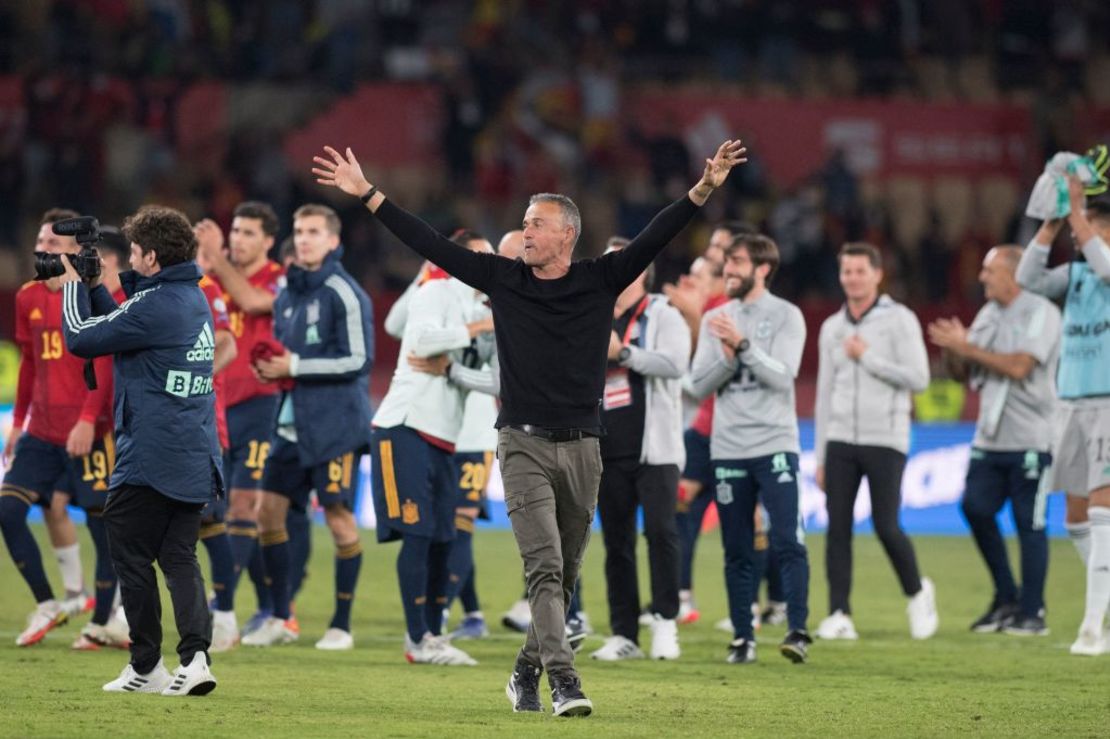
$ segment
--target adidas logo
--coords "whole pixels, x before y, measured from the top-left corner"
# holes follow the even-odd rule
[[[212,361],[214,357],[214,346],[215,348],[214,336],[210,324],[206,322],[195,343],[193,349],[186,354],[186,361]]]
[[[777,482],[782,483],[786,483],[793,482],[794,479],[790,472],[784,471],[777,476]]]

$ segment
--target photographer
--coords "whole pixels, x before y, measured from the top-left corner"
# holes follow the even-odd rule
[[[118,452],[104,515],[113,563],[120,579],[123,602],[131,631],[131,661],[118,678],[103,687],[108,692],[158,692],[172,696],[209,693],[216,685],[206,654],[213,629],[195,551],[203,505],[224,492],[216,433],[212,379],[214,340],[211,312],[197,284],[201,274],[194,261],[196,242],[190,223],[176,210],[149,205],[125,221],[124,232],[131,243],[131,271],[120,276],[128,301],[118,307],[99,281],[99,273],[81,260],[63,259],[63,312],[66,345],[74,355],[88,357],[114,354],[114,410]],[[157,559],[171,594],[180,641],[177,648],[182,664],[171,677],[161,659],[161,603],[153,563]]]

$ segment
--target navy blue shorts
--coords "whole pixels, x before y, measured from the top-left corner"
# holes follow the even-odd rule
[[[710,457],[710,438],[701,434],[692,428],[684,432],[684,443],[686,455],[686,464],[681,476],[683,479],[695,481],[701,483],[703,490],[707,490],[714,484],[713,467]]]
[[[303,511],[309,506],[311,493],[315,489],[320,506],[326,507],[342,505],[349,510],[354,510],[360,472],[359,465],[362,450],[353,450],[328,461],[306,468],[301,465],[296,444],[275,436],[269,457],[266,462],[262,489],[289,498],[293,507]]]
[[[278,406],[279,396],[269,395],[255,397],[227,409],[226,413],[230,446],[225,456],[225,477],[229,482],[228,489],[261,490],[266,462],[270,451]]]
[[[25,433],[17,443],[11,467],[6,471],[2,486],[4,494],[13,494],[24,499],[28,503],[49,507],[55,491],[67,493],[73,505],[88,510],[102,509],[106,502],[111,473],[115,462],[114,439],[110,434],[96,440],[89,454],[74,458],[68,455],[63,445],[56,445]]]
[[[456,469],[456,478],[458,487],[457,508],[479,508],[478,518],[489,520],[486,490],[492,469],[494,453],[490,452],[460,452],[455,454],[453,459]]]
[[[405,534],[427,537],[437,541],[449,541],[455,537],[455,516],[459,479],[452,455],[424,440],[416,431],[404,426],[372,430],[371,447],[372,486],[377,524],[377,537],[379,542],[398,540]]]

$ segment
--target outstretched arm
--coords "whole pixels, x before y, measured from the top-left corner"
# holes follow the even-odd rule
[[[611,260],[613,286],[618,293],[633,282],[666,246],[689,222],[699,207],[703,205],[714,190],[722,185],[732,168],[747,161],[744,155],[746,151],[740,140],[729,140],[722,143],[712,159],[706,159],[706,165],[702,177],[686,196],[666,207],[625,248],[606,257]]]
[[[436,265],[468,285],[487,293],[498,257],[494,255],[474,253],[443,236],[422,220],[392,203],[366,179],[352,150],[348,147],[345,156],[330,146],[324,146],[327,157],[314,156],[317,167],[312,168],[319,184],[334,187],[352,196],[363,198],[369,193],[374,193],[365,203],[369,211],[377,216],[380,222],[405,244]]]

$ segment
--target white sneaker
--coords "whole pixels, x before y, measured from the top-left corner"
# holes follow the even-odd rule
[[[62,610],[69,617],[75,617],[92,611],[95,606],[95,598],[84,591],[75,595],[62,599],[59,604]]]
[[[188,665],[180,665],[173,674],[171,683],[162,690],[161,694],[165,696],[178,697],[190,695],[201,696],[210,693],[217,686],[217,681],[210,671],[207,656],[204,652],[196,652]]]
[[[322,638],[316,642],[315,647],[320,650],[335,651],[349,650],[354,648],[353,636],[350,632],[337,628],[328,628]]]
[[[682,625],[687,625],[695,623],[701,618],[695,602],[692,597],[685,599],[680,599],[679,609],[677,619],[678,623]]]
[[[654,614],[649,610],[643,610],[638,619],[638,623],[640,626],[649,627],[653,624],[654,618]]]
[[[159,660],[155,668],[147,674],[138,674],[130,664],[124,668],[119,677],[103,686],[104,692],[111,692],[160,693],[171,684],[173,678],[165,668],[163,660]]]
[[[593,634],[594,632],[588,614],[584,611],[577,611],[572,614],[570,618],[575,619],[579,622],[581,630],[588,634]]]
[[[824,640],[859,640],[851,617],[839,609],[821,621],[816,631],[816,636]]]
[[[502,616],[502,623],[505,627],[518,632],[525,633],[527,632],[531,622],[531,616],[529,603],[527,599],[522,599],[515,602],[511,608]]]
[[[730,633],[734,633],[733,625],[730,618],[727,617],[715,623],[714,628],[717,630]]]
[[[910,632],[913,639],[923,640],[932,637],[938,629],[939,619],[936,606],[934,583],[928,578],[924,576],[921,580],[922,589],[910,599],[907,609],[910,625]]]
[[[129,639],[125,632],[121,635],[118,628],[110,628],[112,624],[110,619],[108,625],[101,625],[90,623],[86,625],[70,648],[79,651],[97,651],[104,648],[128,649],[130,645]]]
[[[239,644],[240,636],[234,611],[213,611],[213,633],[209,651],[213,653],[220,653],[229,651]]]
[[[264,647],[289,643],[295,641],[298,637],[297,633],[288,628],[284,620],[280,618],[271,616],[257,629],[241,639],[241,644],[245,646]]]
[[[413,643],[410,637],[406,634],[405,639],[405,658],[411,663],[456,666],[471,666],[479,664],[465,652],[452,645],[446,638],[426,633],[419,643]]]
[[[50,630],[67,622],[68,615],[57,600],[49,600],[38,604],[37,608],[28,616],[26,629],[16,638],[16,646],[29,646],[40,642]]]
[[[652,641],[650,653],[652,659],[665,660],[671,660],[678,659],[681,654],[678,638],[677,622],[673,619],[664,619],[656,613],[651,627],[652,633]]]
[[[1090,619],[1085,619],[1081,625],[1076,641],[1070,646],[1070,653],[1074,655],[1091,656],[1097,656],[1110,651],[1110,641],[1108,641],[1107,632],[1102,630],[1102,623],[1092,623]]]
[[[638,645],[623,636],[615,635],[607,638],[603,646],[591,654],[591,658],[600,661],[618,661],[634,659],[644,659],[645,655]]]

